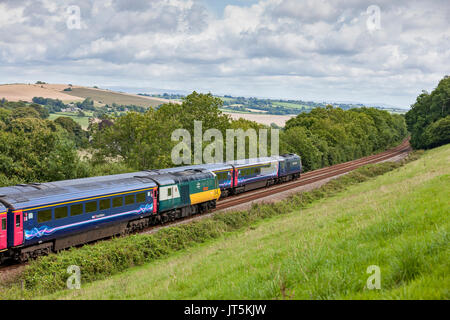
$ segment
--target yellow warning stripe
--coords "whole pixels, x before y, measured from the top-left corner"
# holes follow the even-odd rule
[[[214,189],[206,191],[193,194],[190,195],[191,204],[193,205],[194,204],[201,203],[213,200],[218,200],[220,197],[221,192],[219,188],[218,189]]]

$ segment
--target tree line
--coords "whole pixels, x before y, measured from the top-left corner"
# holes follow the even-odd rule
[[[178,141],[171,141],[171,134],[175,129],[184,128],[194,135],[194,120],[202,121],[204,132],[211,128],[218,129],[225,137],[227,129],[268,129],[269,143],[272,128],[244,119],[234,120],[228,115],[222,113],[220,109],[223,105],[222,100],[209,94],[202,94],[194,92],[182,99],[182,104],[166,103],[155,109],[150,108],[144,112],[129,111],[91,124],[86,131],[70,117],[60,117],[52,121],[48,119],[48,109],[39,104],[32,103],[0,101],[0,186],[19,183],[42,182],[160,168],[173,166],[171,159],[171,150]],[[360,108],[348,110],[328,106],[324,108],[315,108],[311,112],[301,114],[287,122],[285,128],[280,131],[280,153],[294,152],[300,155],[305,169],[310,170],[350,160],[385,149],[401,141],[407,134],[404,117],[372,108]],[[211,142],[203,144],[204,148]]]
[[[414,149],[422,148],[427,149],[450,143],[450,76],[445,76],[439,83],[437,87],[430,93],[423,91],[417,98],[416,102],[411,106],[411,110],[406,113],[405,117],[409,132],[411,133],[411,144]]]

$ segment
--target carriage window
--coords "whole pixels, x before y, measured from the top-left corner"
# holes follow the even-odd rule
[[[103,199],[105,200],[100,200],[100,210],[103,210],[110,209],[111,205],[110,199]]]
[[[6,230],[6,218],[2,218],[2,230]]]
[[[50,209],[46,210],[45,210],[38,212],[38,223],[41,223],[49,221],[52,219],[52,210]]]
[[[83,213],[83,204],[74,204],[76,205],[72,205],[70,211],[70,215],[73,216],[79,215]]]
[[[127,205],[134,204],[135,202],[135,200],[134,195],[129,195],[125,196],[125,205]]]
[[[55,208],[55,219],[59,219],[64,218],[68,216],[68,207],[57,207],[59,208]]]
[[[167,190],[169,198],[172,194],[172,188],[169,187]]]
[[[115,197],[117,198],[113,198],[113,207],[115,208],[123,206],[123,197]]]
[[[93,212],[97,211],[97,201],[93,201],[91,202],[87,202],[85,205],[86,214],[87,213]]]
[[[140,193],[136,195],[136,199],[137,203],[141,203],[146,201],[146,197],[145,193]],[[171,191],[171,188],[167,189]]]
[[[16,215],[16,227],[20,227],[20,215]]]

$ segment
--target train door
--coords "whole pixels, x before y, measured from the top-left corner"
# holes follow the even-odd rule
[[[14,246],[22,245],[23,241],[23,212],[21,210],[13,212],[13,220],[14,226],[13,230],[14,238]]]
[[[237,187],[238,185],[238,180],[239,170],[236,168],[234,168],[234,187]]]
[[[156,213],[157,211],[157,189],[155,189],[157,188],[153,189],[153,213]]]
[[[7,248],[7,215],[5,211],[4,213],[0,213],[0,251],[1,251]]]
[[[280,160],[279,163],[279,168],[278,177],[284,176],[286,173],[286,161],[284,160]]]

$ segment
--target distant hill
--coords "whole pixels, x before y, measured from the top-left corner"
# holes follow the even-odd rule
[[[39,84],[10,84],[0,85],[0,99],[4,98],[9,101],[24,101],[31,102],[34,97],[41,97],[61,100],[66,103],[82,101],[86,98],[90,98],[99,104],[111,104],[115,103],[119,105],[135,105],[145,107],[155,107],[171,100],[154,97],[140,96],[135,94],[131,94],[81,86],[61,84],[51,84],[41,83]]]
[[[75,102],[84,100],[84,98],[75,96],[69,95],[63,90],[68,87],[68,85],[44,84],[5,84],[0,86],[0,99],[5,99],[9,101],[24,101],[31,102],[34,97],[41,97],[61,100],[66,103],[71,102]]]

